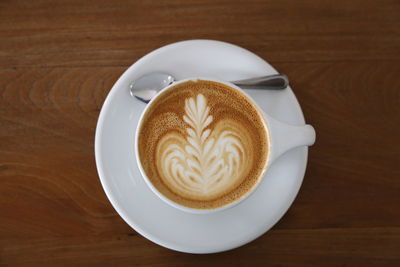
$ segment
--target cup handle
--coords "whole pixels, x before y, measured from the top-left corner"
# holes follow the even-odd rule
[[[270,143],[270,147],[269,164],[273,163],[275,160],[288,151],[294,148],[302,146],[310,146],[314,144],[316,136],[314,128],[310,125],[304,125],[300,126],[290,125],[279,121],[275,119],[264,113],[265,118],[266,116],[269,131]]]

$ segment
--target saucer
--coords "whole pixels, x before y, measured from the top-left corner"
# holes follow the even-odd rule
[[[230,81],[277,73],[275,69],[258,56],[240,47],[227,43],[209,40],[190,40],[167,45],[148,54],[129,67],[113,86],[104,103],[98,121],[95,140],[95,154],[97,168],[104,191],[117,212],[134,230],[155,243],[173,250],[191,253],[215,253],[235,248],[250,242],[266,232],[285,214],[295,198],[300,188],[306,170],[308,147],[302,147],[291,150],[275,161],[269,168],[255,192],[239,204],[229,209],[209,214],[190,214],[172,207],[160,200],[146,185],[137,166],[134,151],[135,130],[141,113],[145,107],[144,103],[130,96],[129,91],[129,84],[137,78],[151,72],[168,72],[178,80],[191,77],[211,77],[222,80]],[[284,122],[296,125],[304,125],[305,121],[299,104],[291,88],[283,90],[245,90],[266,113]]]

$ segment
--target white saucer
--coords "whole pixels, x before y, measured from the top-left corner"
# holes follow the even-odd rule
[[[258,188],[249,198],[233,208],[212,214],[203,215],[189,214],[174,208],[161,201],[146,185],[141,176],[135,160],[134,149],[134,137],[137,123],[145,104],[131,97],[129,93],[129,84],[135,79],[146,73],[157,71],[170,73],[178,79],[203,76],[229,81],[276,73],[270,65],[254,54],[242,48],[227,43],[208,40],[191,40],[172,44],[153,51],[136,62],[123,74],[115,84],[106,99],[100,114],[96,131],[95,148],[96,163],[102,185],[112,205],[124,220],[134,229],[148,239],[162,246],[179,251],[193,253],[212,253],[232,249],[250,242],[270,229],[285,213],[298,193],[305,173],[308,149],[303,147],[292,150],[285,154],[272,165]],[[284,122],[299,125],[304,125],[303,114],[295,96],[290,88],[279,91],[248,90],[248,92],[267,113]]]

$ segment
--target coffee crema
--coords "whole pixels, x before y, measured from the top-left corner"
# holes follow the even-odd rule
[[[269,147],[268,135],[266,126],[259,111],[247,97],[235,89],[223,84],[211,81],[198,80],[181,83],[170,88],[165,91],[151,103],[151,107],[146,111],[139,129],[138,143],[139,157],[143,168],[149,180],[159,192],[174,202],[187,207],[199,209],[213,209],[227,205],[243,197],[257,185],[265,169]]]

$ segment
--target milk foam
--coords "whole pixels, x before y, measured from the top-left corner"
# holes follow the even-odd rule
[[[186,131],[188,136],[184,137],[178,132],[171,132],[166,135],[158,142],[156,150],[156,165],[159,173],[165,184],[180,195],[194,199],[203,200],[208,200],[217,197],[236,186],[242,177],[242,173],[246,170],[245,162],[245,158],[250,156],[242,140],[246,139],[239,127],[235,122],[229,119],[220,120],[212,130],[207,128],[213,121],[213,117],[210,113],[210,108],[204,95],[199,94],[194,98],[189,98],[185,100],[185,114],[182,118],[187,125]]]

